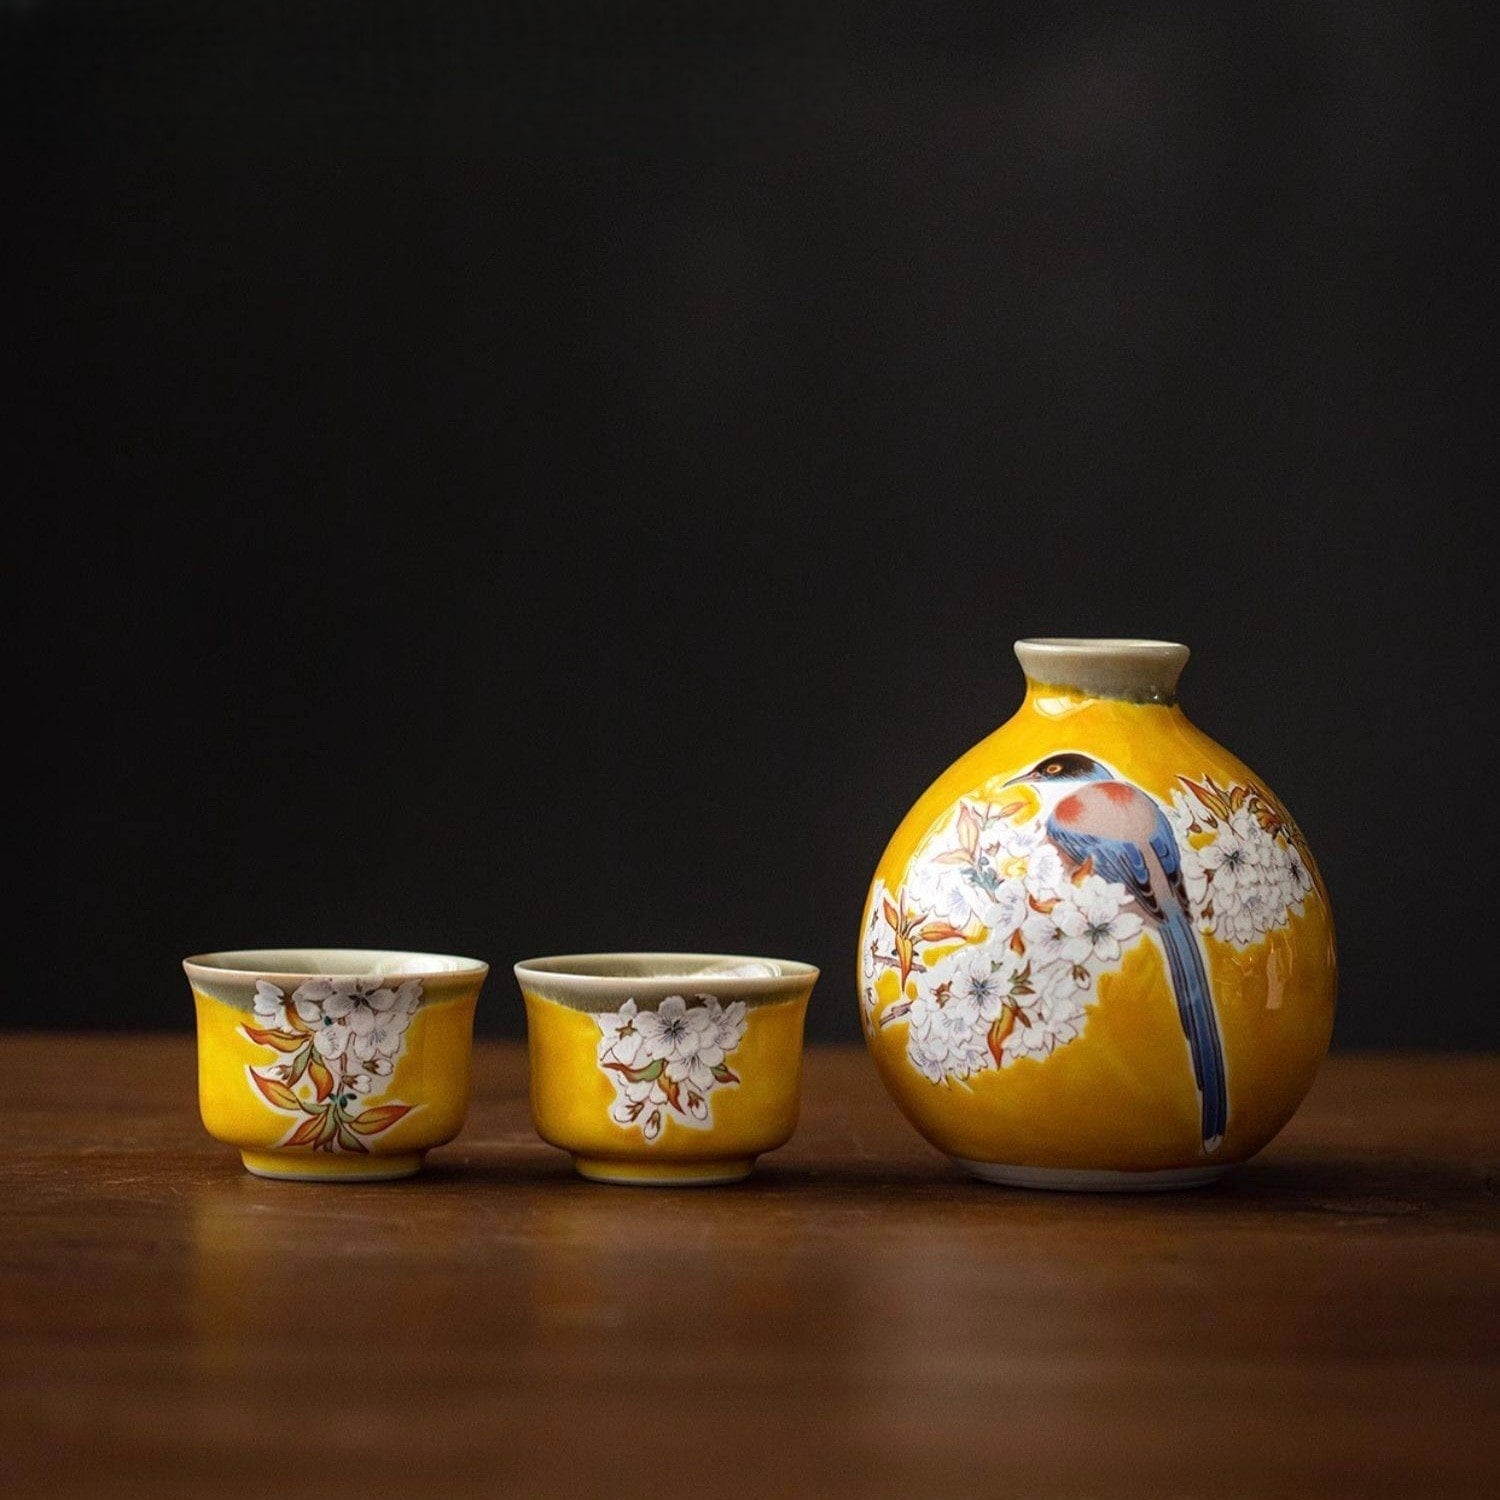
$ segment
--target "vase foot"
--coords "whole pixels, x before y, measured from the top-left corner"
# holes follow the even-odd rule
[[[618,1185],[649,1187],[688,1187],[717,1185],[742,1181],[752,1173],[755,1157],[700,1161],[664,1162],[622,1161],[575,1155],[572,1161],[577,1172],[587,1180]]]
[[[1231,1164],[1150,1171],[1045,1168],[989,1163],[953,1158],[954,1162],[980,1180],[1001,1185],[1057,1191],[1086,1192],[1135,1192],[1168,1191],[1204,1185],[1220,1179],[1230,1168]]]
[[[259,1177],[275,1180],[310,1182],[373,1182],[397,1180],[415,1175],[422,1169],[425,1151],[370,1155],[335,1153],[302,1154],[271,1149],[241,1151],[242,1162],[249,1172]]]

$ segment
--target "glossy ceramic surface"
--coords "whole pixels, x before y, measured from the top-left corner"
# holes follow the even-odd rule
[[[1299,829],[1262,780],[1188,721],[1176,702],[1176,680],[1188,652],[1174,643],[1138,641],[1018,642],[1028,688],[1019,712],[936,780],[899,827],[876,870],[861,931],[859,979],[863,1030],[882,1079],[908,1118],[937,1147],[984,1180],[1065,1189],[1154,1188],[1202,1183],[1259,1150],[1288,1120],[1307,1091],[1331,1034],[1336,988],[1334,936],[1326,892]]]
[[[695,1186],[739,1180],[750,1173],[758,1156],[787,1142],[795,1128],[800,1095],[803,1022],[818,970],[797,962],[726,955],[636,953],[578,955],[531,960],[514,966],[527,1014],[533,1119],[541,1138],[571,1153],[580,1174],[598,1181],[640,1186]]]
[[[239,1148],[246,1168],[260,1176],[293,1180],[366,1181],[406,1177],[420,1170],[426,1150],[451,1140],[462,1126],[469,1099],[472,1019],[488,966],[477,960],[439,955],[366,950],[252,950],[201,955],[183,962],[193,990],[197,1017],[200,1109],[205,1126],[213,1136]]]

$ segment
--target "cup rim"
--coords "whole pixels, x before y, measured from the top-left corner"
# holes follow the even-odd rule
[[[488,974],[488,962],[468,957],[400,949],[321,948],[309,947],[209,951],[183,959],[183,969],[192,977],[228,984],[261,978],[273,981],[292,981],[312,978],[363,979],[372,977],[430,979]]]
[[[690,980],[704,986],[710,982],[716,994],[743,995],[817,981],[820,969],[803,961],[740,954],[645,950],[621,950],[543,956],[518,962],[512,968],[521,983],[562,984],[581,993],[606,994],[647,986],[677,989]],[[774,967],[776,973],[753,975],[703,972],[709,965],[757,963]],[[683,966],[680,973],[605,971],[607,965],[624,960],[650,970],[677,963]]]

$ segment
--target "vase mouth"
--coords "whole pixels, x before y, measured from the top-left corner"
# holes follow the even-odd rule
[[[1188,646],[1175,642],[1135,638],[1050,638],[1025,638],[1014,643],[1015,653],[1029,682],[1090,696],[1122,699],[1131,702],[1168,704],[1175,703],[1177,680],[1190,655]]]

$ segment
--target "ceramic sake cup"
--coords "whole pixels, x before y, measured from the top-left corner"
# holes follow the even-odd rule
[[[488,965],[476,959],[407,952],[320,949],[235,951],[199,955],[184,961],[196,1004],[201,1117],[210,1135],[239,1148],[245,1168],[259,1176],[286,1180],[375,1181],[407,1177],[420,1171],[427,1150],[453,1139],[463,1124],[469,1099],[473,1016]]]
[[[751,1173],[757,1157],[786,1143],[795,1128],[799,1109],[803,1027],[807,1004],[820,971],[807,963],[726,955],[662,953],[604,953],[532,959],[514,966],[527,1012],[533,1119],[542,1139],[571,1153],[578,1173],[594,1181],[641,1186],[698,1186],[739,1181]]]

